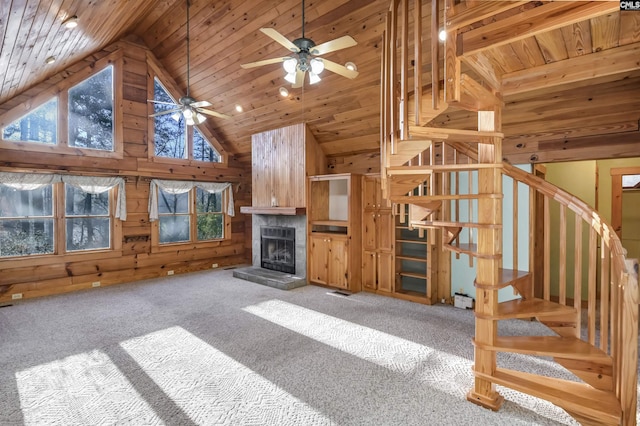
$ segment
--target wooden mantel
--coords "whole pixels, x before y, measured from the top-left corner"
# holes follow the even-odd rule
[[[240,213],[251,214],[276,215],[306,215],[306,207],[262,207],[244,206],[240,206]]]

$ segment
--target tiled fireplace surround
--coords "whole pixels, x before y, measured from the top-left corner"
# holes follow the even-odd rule
[[[306,285],[306,267],[306,215],[285,215],[255,214],[252,214],[252,267],[235,269],[233,273],[234,277],[241,278],[252,282],[269,286],[285,290],[289,290]],[[261,234],[260,230],[262,226],[290,227],[295,228],[295,274],[288,274],[267,269],[261,267]]]

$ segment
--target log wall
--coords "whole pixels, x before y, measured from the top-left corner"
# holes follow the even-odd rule
[[[89,288],[99,281],[101,286],[116,284],[168,275],[170,269],[176,274],[211,268],[215,263],[220,267],[250,262],[251,231],[244,216],[239,213],[240,206],[251,204],[251,169],[233,159],[225,150],[224,141],[216,140],[214,130],[200,126],[203,133],[215,142],[216,147],[226,158],[225,164],[198,163],[185,160],[159,161],[149,156],[147,89],[151,78],[147,58],[150,54],[146,47],[133,41],[120,41],[71,66],[63,72],[39,84],[0,106],[0,116],[23,106],[28,107],[31,101],[44,92],[56,93],[70,86],[66,82],[96,66],[97,61],[117,56],[123,69],[122,78],[115,81],[122,86],[116,89],[116,99],[122,111],[122,126],[114,134],[121,135],[123,143],[122,158],[84,156],[81,152],[64,154],[44,151],[26,153],[20,150],[0,148],[0,171],[55,171],[72,174],[116,175],[126,178],[127,220],[119,223],[122,228],[122,250],[6,259],[0,259],[0,303],[11,301],[14,294],[21,293],[24,298],[43,296]],[[151,252],[151,225],[148,212],[149,183],[152,178],[228,182],[233,183],[236,214],[231,220],[231,235],[223,241],[164,246],[160,252]]]

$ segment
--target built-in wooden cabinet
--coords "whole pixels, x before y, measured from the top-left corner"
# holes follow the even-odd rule
[[[438,252],[435,240],[437,234],[435,230],[415,229],[409,227],[406,218],[408,218],[408,205],[402,205],[401,208],[405,208],[404,214],[396,215],[395,232],[395,292],[397,296],[407,299],[428,304],[435,303],[437,274],[438,268]]]
[[[361,285],[361,230],[362,176],[353,174],[312,175],[308,180],[307,227],[308,236],[307,259],[307,279],[312,283],[334,287],[354,292],[361,291]]]
[[[379,176],[373,175],[365,175],[363,179],[362,239],[362,284],[364,289],[389,293],[393,292],[394,274],[394,221],[390,203],[382,197],[381,185]]]

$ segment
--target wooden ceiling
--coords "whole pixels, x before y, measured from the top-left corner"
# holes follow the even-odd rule
[[[190,0],[190,90],[193,97],[213,103],[212,109],[232,116],[227,121],[211,117],[207,122],[239,160],[249,160],[251,134],[306,121],[328,157],[379,151],[380,43],[390,0],[306,0],[305,35],[319,44],[348,34],[356,39],[358,46],[325,55],[336,63],[356,62],[360,74],[354,81],[325,71],[319,84],[291,90],[280,64],[245,70],[239,64],[286,55],[287,51],[258,30],[262,27],[273,27],[291,40],[301,36],[301,0],[219,0]],[[611,157],[621,152],[626,156],[640,155],[638,126],[640,107],[640,12],[609,11],[566,25],[556,25],[529,37],[522,28],[507,28],[522,35],[493,47],[467,52],[464,59],[472,67],[489,66],[504,80],[504,104],[505,155],[516,161],[548,161]],[[61,71],[78,60],[125,36],[142,40],[179,85],[186,90],[186,0],[12,0],[0,4],[0,105],[37,83]],[[585,69],[584,77],[549,87],[541,76],[522,89],[523,76],[532,71],[539,73],[553,66]],[[435,125],[474,126],[471,113],[451,110],[437,118]],[[467,25],[461,30],[499,39],[499,31],[482,31],[496,25],[495,20],[485,19]],[[521,14],[548,2],[521,2],[522,6],[507,13]],[[71,31],[60,24],[72,14],[79,18],[79,26]],[[596,149],[615,142],[612,138],[593,135],[625,135],[614,149]],[[587,56],[608,67],[585,66]],[[282,99],[278,88],[287,86],[290,96]],[[50,55],[57,59],[53,64],[44,63]],[[242,105],[244,112],[236,113],[235,104]]]

